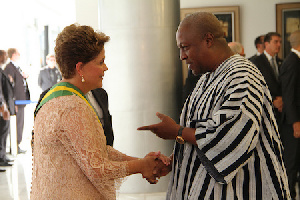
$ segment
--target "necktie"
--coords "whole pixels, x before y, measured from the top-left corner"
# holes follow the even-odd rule
[[[26,86],[27,84],[25,78],[24,80],[22,69],[18,66],[16,66],[16,67],[20,73],[23,79],[23,83],[26,88]]]
[[[273,69],[274,73],[276,77],[277,80],[279,75],[278,68],[275,61],[275,57],[272,57],[271,60],[271,65]]]
[[[51,69],[50,67],[50,76],[51,82],[54,82],[55,80],[55,69]]]
[[[20,67],[18,66],[16,66],[16,67],[20,73],[22,76],[23,74],[23,73]]]

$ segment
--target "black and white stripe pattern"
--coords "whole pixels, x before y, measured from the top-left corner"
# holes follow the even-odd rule
[[[186,127],[195,127],[197,144],[203,155],[201,161],[197,155],[196,147],[188,143],[175,145],[173,168],[167,196],[167,199],[177,200],[186,199],[227,199],[231,200],[238,199],[290,199],[287,178],[282,158],[282,146],[273,112],[271,96],[266,84],[259,70],[248,60],[238,55],[234,55],[225,61],[213,72],[202,75],[193,92],[187,99],[181,115],[180,124]],[[179,163],[178,158],[183,158]]]

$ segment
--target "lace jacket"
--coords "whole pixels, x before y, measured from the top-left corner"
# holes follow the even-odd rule
[[[97,116],[89,105],[76,95],[58,97],[47,102],[39,111],[35,119],[34,128],[35,126],[33,158],[33,172],[31,198],[32,200],[49,199],[78,199],[76,200],[85,199],[116,199],[116,181],[118,182],[128,174],[128,166],[126,161],[126,155],[106,145],[106,139],[102,127],[98,121]]]

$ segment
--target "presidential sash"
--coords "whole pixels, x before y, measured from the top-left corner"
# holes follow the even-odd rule
[[[97,115],[94,109],[86,98],[82,91],[72,84],[67,82],[60,82],[56,84],[55,84],[45,95],[40,102],[35,111],[34,113],[35,117],[36,115],[39,110],[44,104],[50,100],[60,96],[63,96],[76,95],[85,101],[92,109],[95,113]],[[100,123],[101,127],[102,125],[98,117],[97,117],[98,121]]]

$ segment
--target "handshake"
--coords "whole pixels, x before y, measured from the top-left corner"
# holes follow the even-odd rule
[[[165,176],[172,170],[172,166],[171,162],[172,158],[166,156],[160,153],[160,151],[156,152],[150,152],[142,159],[139,160],[142,162],[141,172],[140,172],[145,179],[151,184],[155,184],[159,181],[157,179],[161,178],[159,177]]]

